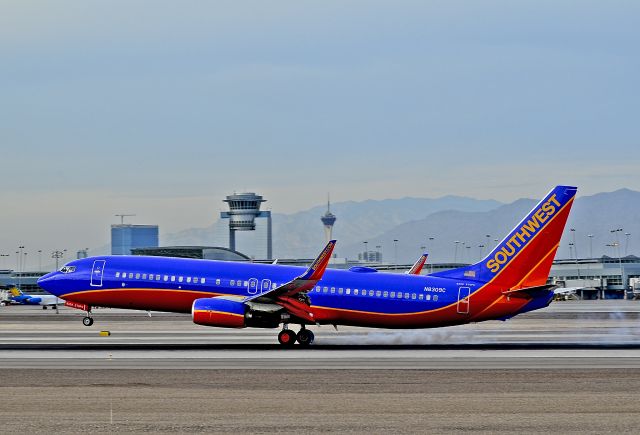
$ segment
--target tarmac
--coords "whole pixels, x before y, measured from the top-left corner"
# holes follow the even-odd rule
[[[81,324],[82,312],[63,307],[57,312],[30,306],[11,306],[0,309],[0,368],[56,368],[133,369],[137,368],[180,369],[348,369],[356,367],[365,369],[496,369],[521,368],[640,368],[640,302],[621,300],[603,301],[567,301],[554,303],[545,310],[525,314],[505,322],[489,322],[428,330],[384,330],[364,328],[322,326],[312,328],[316,335],[315,343],[309,348],[284,349],[276,343],[277,330],[208,328],[193,324],[188,315],[165,313],[143,313],[124,310],[101,309],[94,313],[95,324],[88,328]],[[110,336],[101,336],[99,331],[109,331]]]
[[[528,313],[505,322],[489,322],[431,330],[407,331],[315,326],[316,342],[309,348],[284,349],[276,344],[277,330],[228,330],[195,326],[188,316],[163,313],[148,314],[121,310],[95,310],[93,327],[82,326],[83,312],[65,308],[55,311],[26,306],[0,307],[0,366],[4,374],[0,389],[5,405],[0,411],[3,422],[1,433],[111,433],[115,432],[312,433],[335,431],[355,433],[403,432],[408,433],[606,433],[637,433],[640,422],[637,407],[640,388],[640,301],[559,301],[544,310]],[[99,331],[110,331],[111,336],[101,336]]]

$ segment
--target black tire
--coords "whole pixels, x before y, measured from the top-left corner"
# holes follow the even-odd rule
[[[314,335],[312,331],[305,329],[301,329],[298,333],[296,338],[298,342],[301,346],[308,346],[313,343],[314,337]]]
[[[288,347],[294,346],[297,339],[297,337],[294,331],[287,329],[285,329],[280,332],[278,336],[278,340],[281,345]]]
[[[86,326],[88,327],[93,325],[93,319],[90,317],[84,317],[82,321],[84,326]]]

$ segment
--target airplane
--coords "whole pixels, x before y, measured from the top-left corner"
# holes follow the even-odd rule
[[[43,310],[46,310],[48,307],[57,308],[57,305],[60,305],[64,303],[64,301],[56,296],[52,295],[32,295],[26,294],[16,287],[12,287],[9,291],[10,295],[10,300],[18,304],[27,305],[41,305]]]
[[[84,326],[92,326],[92,306],[191,313],[193,322],[203,326],[234,328],[279,328],[278,341],[282,346],[309,345],[315,338],[308,325],[343,325],[386,328],[431,328],[491,320],[505,320],[522,313],[547,307],[553,299],[555,286],[546,281],[578,188],[569,186],[557,186],[548,193],[482,261],[465,267],[424,275],[384,273],[371,268],[356,267],[349,270],[327,269],[336,240],[330,241],[308,269],[294,266],[177,258],[134,256],[101,256],[75,260],[40,278],[37,283],[49,292],[66,300],[65,305],[85,311]],[[297,333],[289,328],[290,324],[301,325]]]
[[[584,287],[559,287],[554,290],[554,295],[556,300],[560,300],[579,299],[578,294],[577,296],[577,291],[584,289]]]

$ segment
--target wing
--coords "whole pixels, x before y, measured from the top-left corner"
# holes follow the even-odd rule
[[[266,292],[245,298],[244,302],[249,302],[256,299],[269,299],[273,300],[279,297],[292,297],[301,293],[305,293],[313,288],[317,282],[321,279],[328,264],[336,242],[335,240],[331,240],[307,270],[303,274],[288,282]]]
[[[244,302],[251,307],[257,303],[264,304],[275,304],[280,306],[293,315],[312,323],[316,322],[311,311],[309,298],[306,294],[309,290],[313,289],[317,282],[321,280],[331,257],[336,241],[331,240],[307,270],[301,275],[290,281],[267,292],[249,297],[245,298]]]
[[[429,254],[425,252],[414,264],[409,271],[405,272],[407,274],[420,275],[421,271],[423,267],[426,262],[428,255]]]

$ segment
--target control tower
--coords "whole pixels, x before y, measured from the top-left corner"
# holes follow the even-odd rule
[[[327,244],[332,238],[332,229],[334,224],[337,219],[335,215],[330,212],[330,200],[328,197],[327,206],[327,210],[325,214],[321,216],[321,220],[324,226],[326,240]]]
[[[271,211],[260,211],[261,202],[266,202],[263,197],[251,192],[245,193],[235,193],[226,197],[225,201],[229,206],[229,212],[221,212],[221,219],[229,219],[229,249],[236,251],[236,242],[235,231],[254,231],[256,228],[255,218],[267,218],[267,259],[272,259],[272,232]]]

